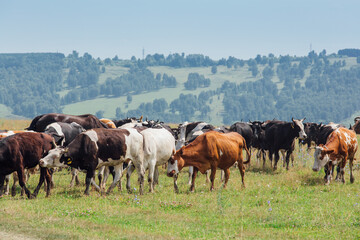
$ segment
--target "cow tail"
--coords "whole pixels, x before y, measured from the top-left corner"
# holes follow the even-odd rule
[[[248,156],[248,160],[242,163],[246,164],[250,163],[251,158],[250,153],[246,145],[246,141],[244,139],[244,148]]]

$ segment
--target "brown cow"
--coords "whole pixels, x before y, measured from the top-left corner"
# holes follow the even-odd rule
[[[0,198],[3,193],[5,176],[15,171],[17,172],[20,186],[24,189],[28,198],[36,197],[41,186],[46,178],[47,184],[47,196],[50,195],[51,175],[49,170],[45,168],[41,168],[40,173],[40,178],[39,183],[32,195],[25,185],[25,168],[33,168],[38,164],[41,157],[47,154],[49,150],[55,146],[53,138],[49,135],[43,133],[27,132],[23,132],[7,137],[0,141]]]
[[[195,185],[195,181],[198,171],[204,174],[209,169],[211,169],[211,173],[210,177],[211,183],[210,191],[214,189],[214,181],[217,167],[225,171],[225,179],[224,188],[226,188],[230,173],[229,169],[236,161],[241,175],[243,187],[245,187],[244,178],[245,169],[244,164],[247,164],[250,160],[250,154],[246,146],[246,143],[243,137],[239,134],[235,132],[227,133],[221,133],[214,131],[209,131],[197,137],[193,142],[188,145],[183,147],[177,151],[173,157],[171,157],[168,163],[167,175],[171,177],[178,173],[183,167],[190,166],[194,166],[194,171],[192,177],[192,181],[190,191],[194,191]],[[245,149],[248,155],[248,161],[243,162],[242,150]],[[175,186],[175,191],[177,190],[177,186]]]
[[[316,148],[314,155],[314,160],[313,171],[319,171],[323,166],[328,166],[326,173],[325,180],[325,184],[329,184],[331,179],[331,174],[333,166],[338,165],[340,166],[340,177],[336,176],[336,180],[340,180],[345,184],[344,173],[344,169],[348,158],[349,159],[350,177],[350,182],[353,183],[354,179],[352,172],[354,157],[358,147],[358,143],[356,135],[354,131],[341,127],[334,131],[330,134],[325,145],[321,144]]]
[[[72,115],[56,113],[47,113],[49,114],[45,114],[37,116],[33,119],[30,125],[26,130],[32,130],[38,132],[44,132],[47,126],[52,123],[56,122],[60,122],[69,123],[76,122],[86,130],[94,128],[108,128],[106,124],[102,123],[97,117],[91,114],[77,115]]]

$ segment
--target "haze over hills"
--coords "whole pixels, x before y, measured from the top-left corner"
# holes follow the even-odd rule
[[[252,59],[243,60],[232,57],[214,60],[201,54],[171,54],[167,56],[160,54],[148,55],[143,59],[132,58],[126,60],[115,57],[102,60],[93,58],[88,52],[81,56],[75,51],[67,56],[59,53],[0,54],[0,78],[2,82],[0,100],[3,117],[17,115],[30,118],[43,113],[60,112],[71,114],[93,113],[100,117],[117,118],[142,115],[149,118],[172,122],[203,120],[218,125],[243,120],[290,119],[307,117],[307,121],[324,122],[332,121],[346,123],[352,122],[353,116],[360,112],[359,97],[357,93],[360,91],[360,49],[346,49],[333,54],[327,54],[325,50],[319,53],[311,52],[306,56],[301,57],[291,56],[258,55]]]

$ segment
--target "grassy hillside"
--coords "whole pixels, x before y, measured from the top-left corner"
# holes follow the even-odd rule
[[[224,66],[217,66],[217,74],[211,74],[211,67],[185,68],[174,68],[162,66],[148,67],[155,75],[160,73],[161,75],[165,73],[170,76],[174,76],[178,83],[177,88],[166,88],[153,92],[146,92],[137,95],[133,95],[132,103],[128,103],[125,96],[114,98],[109,98],[101,97],[91,100],[65,105],[63,108],[63,112],[68,114],[95,113],[100,110],[104,111],[104,117],[115,118],[115,108],[120,107],[123,112],[135,109],[143,102],[152,102],[154,99],[165,98],[169,105],[174,99],[178,98],[181,93],[186,94],[192,93],[197,95],[204,90],[215,90],[221,86],[226,81],[238,83],[258,80],[262,78],[262,72],[265,66],[258,64],[259,73],[256,77],[252,77],[247,65],[243,67],[233,68],[228,68]],[[211,85],[206,88],[201,88],[191,91],[184,89],[183,83],[187,81],[188,74],[196,72],[204,76],[211,79]],[[222,124],[222,118],[221,114],[224,110],[222,103],[222,96],[211,97],[211,112],[209,115],[209,121],[214,124],[218,125]],[[122,75],[127,72],[127,68],[120,66],[106,66],[106,71],[100,75],[100,83],[102,83],[108,78],[114,78]],[[330,63],[341,60],[347,61],[344,69],[348,69],[356,65],[356,58],[352,57],[344,57],[340,58],[334,57],[329,57]],[[278,89],[282,89],[284,83],[280,82],[276,74],[271,80],[277,84]],[[301,86],[305,85],[306,78],[310,75],[310,69],[306,69],[304,78],[300,80]],[[277,64],[275,64],[274,68],[276,72]],[[344,120],[344,124],[350,121]]]

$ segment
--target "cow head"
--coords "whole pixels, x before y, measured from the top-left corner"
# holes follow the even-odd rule
[[[182,160],[181,155],[183,152],[183,150],[184,146],[183,146],[172,156],[171,157],[168,161],[167,174],[168,177],[174,177],[172,176],[177,175],[182,168],[182,166],[179,170],[179,161],[181,161]]]
[[[296,129],[296,130],[299,134],[299,139],[305,139],[307,136],[304,130],[304,128],[303,121],[307,118],[299,119],[301,120],[293,119],[292,117],[292,128]]]
[[[313,171],[318,171],[327,164],[330,160],[330,154],[335,150],[330,150],[321,144],[315,148],[314,156],[314,160]]]
[[[56,167],[67,167],[67,166],[62,159],[63,154],[67,151],[64,147],[58,146],[57,146],[53,149],[49,150],[48,154],[39,161],[40,166],[43,167],[51,168]]]

